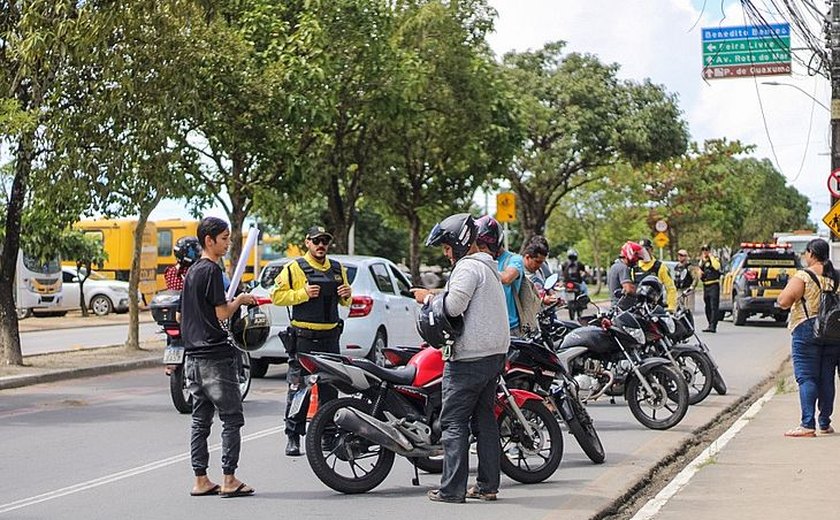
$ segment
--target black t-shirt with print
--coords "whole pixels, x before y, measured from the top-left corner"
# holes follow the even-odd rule
[[[206,258],[202,258],[189,269],[185,280],[181,298],[181,330],[187,355],[197,358],[210,359],[222,359],[235,357],[235,349],[229,342],[228,333],[217,318],[215,308],[226,303],[222,270],[217,264]]]

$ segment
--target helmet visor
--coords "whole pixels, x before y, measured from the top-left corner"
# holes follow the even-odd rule
[[[439,223],[433,227],[428,236],[425,243],[426,247],[431,247],[438,246],[442,244],[442,239],[446,233]]]

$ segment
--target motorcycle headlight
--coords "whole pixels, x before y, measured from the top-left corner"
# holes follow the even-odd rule
[[[645,335],[643,330],[639,328],[628,328],[627,330],[636,342],[643,345],[646,341]]]
[[[669,334],[673,334],[675,331],[676,327],[674,319],[669,316],[664,318],[663,317],[662,321],[668,333]]]

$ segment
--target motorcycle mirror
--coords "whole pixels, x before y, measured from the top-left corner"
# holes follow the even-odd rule
[[[559,281],[559,276],[556,272],[547,278],[544,283],[544,288],[547,292],[553,290]]]

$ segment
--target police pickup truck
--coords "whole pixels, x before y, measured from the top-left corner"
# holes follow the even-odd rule
[[[789,312],[775,307],[776,298],[800,266],[800,259],[789,244],[742,243],[741,247],[731,260],[721,281],[720,305],[718,318],[722,319],[726,313],[732,313],[733,323],[737,326],[744,326],[749,316],[758,315],[765,317],[772,317],[778,322],[785,322]]]

